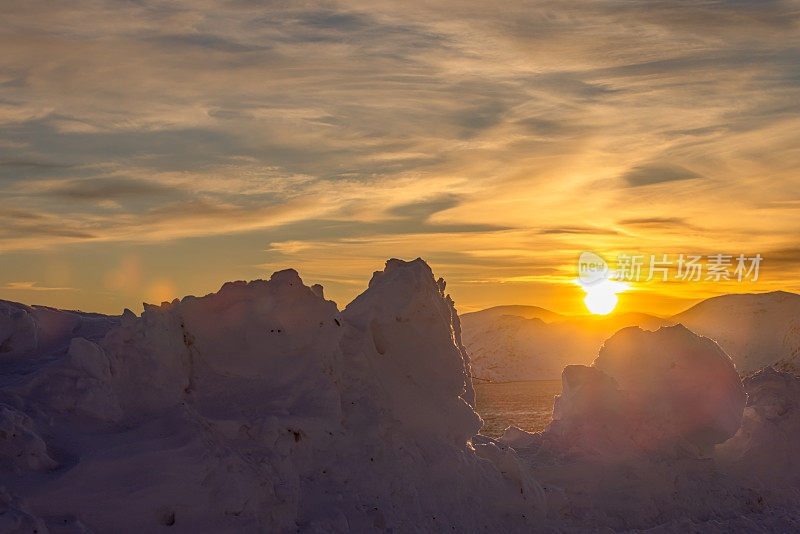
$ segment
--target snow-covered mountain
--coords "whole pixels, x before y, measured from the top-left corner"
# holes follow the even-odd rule
[[[145,307],[144,313],[109,317],[3,303],[0,309],[0,508],[0,532],[69,533],[216,532],[584,532],[604,529],[673,532],[793,531],[800,522],[798,440],[800,436],[800,380],[786,373],[762,372],[741,383],[728,356],[713,342],[677,325],[652,332],[629,327],[612,336],[591,366],[571,365],[562,372],[563,393],[556,403],[553,423],[540,434],[510,428],[497,440],[475,434],[482,424],[474,403],[469,356],[462,343],[460,321],[444,285],[420,259],[409,262],[391,260],[372,277],[368,288],[342,311],[317,286],[307,287],[293,269],[275,272],[269,280],[227,283],[216,293]]]
[[[473,376],[496,381],[557,378],[565,365],[572,364],[586,364],[594,360],[604,340],[623,327],[636,326],[649,330],[680,323],[697,333],[713,339],[730,355],[741,375],[748,375],[768,365],[791,373],[800,374],[800,295],[780,291],[771,293],[722,295],[708,299],[675,316],[663,318],[641,313],[624,313],[605,316],[563,316],[538,307],[502,306],[462,315],[463,341],[471,355]]]
[[[527,318],[515,314],[517,307],[502,306],[463,315],[461,319],[464,345],[470,353],[473,376],[494,381],[503,381],[559,378],[564,367],[569,364],[589,364],[596,356],[603,341],[620,329],[630,326],[640,326],[651,329],[673,324],[670,320],[639,313],[628,313],[597,317],[585,316],[573,317],[561,315],[539,308]]]
[[[565,343],[561,332],[547,325],[552,322],[562,320],[564,316],[537,306],[498,306],[462,315],[461,320],[463,341],[473,358],[472,365],[474,376],[493,381],[518,380],[528,376],[559,378],[563,364],[572,352],[569,343]]]
[[[782,291],[755,294],[730,294],[707,299],[683,312],[673,316],[673,320],[683,324],[692,330],[715,340],[731,355],[740,374],[748,375],[768,365],[800,375],[800,295]]]
[[[500,315],[492,317],[472,317],[468,314],[463,317],[462,326],[464,344],[471,356],[473,376],[483,379],[495,381],[522,380],[530,378],[559,378],[564,362],[573,360],[575,352],[572,346],[576,340],[567,341],[560,330],[551,326],[539,318],[526,318],[513,315]],[[578,352],[587,356],[574,363],[589,363],[594,358],[588,346]]]
[[[461,315],[462,324],[464,320],[472,322],[475,321],[485,321],[494,318],[508,315],[530,319],[540,319],[546,322],[552,322],[564,318],[565,316],[537,306],[513,305],[501,305],[492,307],[482,310]]]

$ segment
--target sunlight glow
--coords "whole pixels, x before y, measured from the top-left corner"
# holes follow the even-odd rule
[[[621,293],[630,289],[629,284],[608,279],[604,279],[600,281],[590,284],[583,284],[578,281],[574,282],[583,288],[586,294],[583,300],[586,307],[592,314],[601,315],[606,315],[613,311],[618,301],[617,293]]]
[[[608,291],[596,291],[590,290],[583,300],[586,307],[592,314],[605,315],[612,312],[618,301],[618,298],[615,293]]]

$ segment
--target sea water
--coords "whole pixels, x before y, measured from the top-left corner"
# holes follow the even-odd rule
[[[485,421],[480,433],[490,437],[499,437],[505,428],[512,425],[528,431],[540,431],[552,420],[553,403],[555,395],[561,394],[561,380],[541,380],[506,382],[485,382],[473,380],[476,393],[476,410]]]

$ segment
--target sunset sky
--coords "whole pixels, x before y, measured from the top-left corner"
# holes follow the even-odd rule
[[[444,278],[460,312],[501,304],[534,304],[565,313],[583,312],[582,290],[572,282],[581,250],[596,251],[611,260],[619,254],[761,254],[764,258],[757,283],[649,282],[621,295],[619,309],[670,314],[718,293],[800,288],[800,2],[432,2],[219,2],[150,2],[146,1],[0,2],[0,299],[110,313],[184,295],[214,292],[227,280],[265,278],[275,270],[294,266],[307,284],[321,283],[341,307],[362,290],[388,257],[423,258]]]

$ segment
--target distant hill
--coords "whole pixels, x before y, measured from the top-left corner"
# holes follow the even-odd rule
[[[502,306],[496,306],[475,312],[467,313],[460,316],[462,323],[466,320],[470,321],[492,317],[497,317],[505,315],[510,315],[530,319],[535,318],[540,319],[546,322],[552,322],[564,318],[565,316],[537,306],[513,305],[504,305]]]
[[[605,339],[622,328],[636,326],[649,330],[680,323],[697,333],[713,339],[731,356],[740,374],[748,375],[767,365],[798,374],[800,370],[800,295],[782,291],[768,293],[723,295],[705,300],[683,312],[671,317],[660,317],[646,313],[630,312],[600,316],[566,316],[535,306],[498,306],[462,316],[462,338],[472,358],[472,372],[474,376],[499,381],[542,379],[558,379],[565,364],[591,364]]]
[[[470,354],[473,376],[495,381],[506,381],[545,378],[558,378],[566,361],[577,363],[586,363],[592,360],[579,357],[591,352],[591,344],[576,349],[575,340],[567,338],[564,327],[555,327],[538,318],[526,318],[513,315],[489,315],[476,320],[475,316],[465,318],[462,324],[462,341]]]
[[[692,330],[717,341],[732,357],[741,375],[748,375],[768,365],[797,374],[800,370],[800,295],[783,291],[765,293],[724,295],[707,299],[672,318]]]
[[[647,329],[656,329],[663,325],[674,324],[667,320],[643,313],[626,313],[608,316],[567,316],[534,306],[500,306],[464,315],[462,319],[462,340],[471,355],[473,376],[496,381],[543,379],[559,379],[564,366],[568,364],[590,364],[595,357],[603,341],[621,328],[637,325]]]
[[[613,333],[623,328],[631,326],[638,326],[644,329],[651,330],[655,330],[663,326],[670,326],[676,323],[670,318],[665,318],[646,313],[636,312],[623,312],[618,314],[600,315],[588,315],[568,317],[558,322],[573,326],[578,329],[602,332],[609,332]]]

